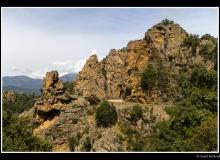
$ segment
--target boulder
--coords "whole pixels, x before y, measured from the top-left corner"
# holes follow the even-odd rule
[[[57,71],[50,71],[52,72],[48,72],[47,71],[46,76],[43,80],[43,88],[42,88],[45,93],[46,90],[47,92],[49,88],[54,85],[54,83],[58,82],[59,78],[58,77],[59,75]]]
[[[95,105],[99,104],[101,100],[95,95],[92,94],[92,95],[85,97],[86,100],[90,102],[91,105]]]

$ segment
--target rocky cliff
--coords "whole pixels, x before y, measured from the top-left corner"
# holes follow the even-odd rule
[[[103,151],[107,152],[112,151],[119,151],[126,150],[126,146],[119,138],[125,123],[127,124],[132,108],[135,104],[123,102],[124,103],[115,104],[118,116],[118,124],[111,127],[104,128],[96,126],[95,113],[96,109],[100,100],[96,96],[92,95],[89,97],[84,97],[77,95],[73,95],[64,90],[63,85],[59,78],[58,72],[52,71],[47,73],[44,79],[42,90],[42,96],[36,100],[36,102],[32,108],[22,113],[19,117],[24,117],[29,118],[32,123],[37,127],[33,130],[33,134],[38,137],[43,139],[47,139],[53,145],[52,151],[60,152],[61,151],[65,152],[70,151]],[[140,130],[145,136],[148,135],[154,122],[164,119],[169,118],[163,109],[163,105],[154,109],[153,107],[144,107],[143,111],[145,118],[138,120],[138,125],[134,124],[131,125],[133,129],[143,128],[143,131]],[[70,138],[76,138],[77,144],[74,148],[70,149]],[[89,148],[85,149],[86,144],[90,146]],[[154,120],[150,124],[148,120]],[[91,57],[95,59],[96,61],[96,57]]]
[[[176,83],[175,75],[176,75],[185,68],[189,69],[191,65],[198,63],[207,63],[207,61],[200,55],[198,53],[199,48],[197,48],[195,55],[191,49],[184,46],[182,44],[186,37],[191,37],[179,24],[171,23],[164,23],[162,22],[151,27],[145,34],[144,38],[139,40],[130,41],[127,46],[119,50],[111,49],[109,54],[104,59],[99,62],[96,55],[92,55],[87,61],[82,70],[76,78],[75,89],[77,93],[83,96],[88,96],[92,94],[102,99],[122,99],[135,102],[148,103],[156,101],[169,101],[173,96]],[[164,81],[168,87],[165,91],[158,88],[154,88],[148,93],[142,91],[141,84],[141,76],[149,63],[158,66],[159,70],[166,70],[167,81]],[[199,43],[207,43],[202,38]],[[211,62],[209,62],[212,66]]]
[[[168,57],[178,50],[183,40],[188,34],[177,24],[171,24],[165,25],[160,23],[155,25],[145,33],[145,35],[143,39],[131,41],[126,45],[128,46],[118,50],[112,49],[105,59],[99,62],[96,55],[92,55],[88,60],[76,79],[76,84],[75,88],[77,93],[86,96],[93,94],[103,99],[117,99],[121,98],[140,102],[144,103],[150,99],[146,95],[142,90],[140,84],[140,78],[143,71],[147,66],[148,63],[150,63],[159,57],[165,61]]]

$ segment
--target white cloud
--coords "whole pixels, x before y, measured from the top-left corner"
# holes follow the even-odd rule
[[[27,70],[22,73],[24,73],[30,77],[35,78],[43,78],[45,76],[46,72],[52,71],[53,70],[57,70],[59,74],[59,76],[62,76],[71,73],[78,73],[83,67],[86,62],[86,59],[82,59],[75,62],[74,62],[70,60],[60,61],[56,61],[51,64],[51,66],[43,69],[33,70],[34,71],[28,70],[27,72]]]
[[[97,49],[93,49],[91,53],[92,55],[97,54]]]
[[[63,76],[69,73],[67,72],[59,72],[59,76]]]
[[[44,77],[46,73],[46,72],[50,71],[49,68],[46,68],[42,70],[39,69],[39,70],[32,71],[29,73],[27,75],[32,78],[40,78],[40,79]]]
[[[16,66],[15,65],[10,68],[12,69],[10,69],[14,76],[15,75],[19,75],[23,74],[33,78],[41,78],[41,79],[47,74],[45,73],[53,70],[57,70],[59,72],[59,76],[62,76],[71,73],[77,73],[81,71],[87,60],[91,55],[96,54],[98,58],[99,61],[101,61],[102,57],[97,53],[97,49],[93,49],[90,53],[89,51],[88,54],[82,58],[78,60],[71,60],[55,61],[50,64],[45,68],[41,67],[35,68],[37,69],[27,68],[23,69]]]
[[[74,72],[78,72],[82,69],[86,62],[86,59],[80,59],[82,60],[78,60],[74,65],[73,68]]]
[[[72,63],[72,61],[68,60],[66,61],[61,61],[53,62],[53,65],[56,66],[60,66],[71,65]]]
[[[70,60],[62,61],[57,61],[53,63],[53,69],[60,71],[67,74],[70,73],[75,72],[79,72],[83,67],[86,61],[86,59],[81,59],[77,61],[74,61],[76,62]]]
[[[11,69],[11,71],[16,72],[20,70],[16,67],[16,66],[12,66]]]
[[[98,54],[97,49],[93,49],[90,55],[91,56],[95,54],[97,55],[98,59],[98,61],[100,61],[104,58],[102,56]],[[88,58],[89,58],[89,57],[88,56]]]
[[[2,74],[6,75],[22,75],[20,74],[30,75],[38,77],[43,75],[44,77],[46,67],[51,70],[58,70],[60,74],[80,71],[87,59],[92,54],[96,54],[99,61],[107,55],[109,49],[113,48],[118,49],[126,46],[128,41],[136,39],[143,38],[144,34],[148,28],[157,23],[164,17],[172,19],[176,22],[180,23],[188,32],[198,34],[210,33],[218,37],[218,9],[153,9],[149,12],[148,9],[140,9],[140,13],[138,10],[129,9],[125,12],[119,9],[118,11],[112,10],[105,11],[100,14],[96,11],[92,12],[84,10],[85,9],[76,11],[77,14],[72,14],[74,9],[57,12],[57,8],[53,12],[39,9],[35,11],[20,8],[22,9],[4,9],[2,17]],[[88,17],[91,22],[91,27],[86,26]],[[128,21],[126,17],[131,17],[132,16],[134,21]],[[56,19],[61,17],[61,21]],[[114,25],[119,23],[122,25]],[[91,20],[92,16],[95,19]],[[16,65],[15,68],[11,66]],[[119,17],[115,15],[120,15]]]

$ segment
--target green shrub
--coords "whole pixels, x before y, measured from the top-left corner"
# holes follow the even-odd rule
[[[146,68],[143,72],[141,76],[141,87],[144,92],[152,90],[152,88],[156,87],[162,91],[167,91],[169,82],[168,75],[168,70],[164,67],[162,63],[157,63],[159,64],[148,64]]]
[[[52,146],[50,142],[42,139],[40,139],[34,136],[32,131],[33,129],[33,125],[30,124],[29,120],[22,118],[17,117],[14,113],[13,115],[9,116],[4,116],[3,114],[4,119],[3,120],[3,151],[50,151],[52,150]],[[3,112],[4,114],[7,112]]]
[[[107,101],[103,101],[97,109],[96,112],[95,116],[96,120],[96,122],[97,126],[108,127],[112,125],[116,124],[117,120],[117,112],[114,106],[111,106]]]
[[[146,145],[145,139],[142,135],[139,130],[138,130],[133,127],[132,126],[131,122],[127,121],[128,122],[124,121],[126,122],[120,122],[119,124],[119,128],[123,135],[120,135],[120,139],[123,141],[126,141],[126,150],[131,151],[144,151],[145,149],[145,143]]]
[[[132,138],[130,137],[127,142],[127,145],[126,149],[130,151],[143,151],[144,149],[144,145],[145,145],[143,140],[142,138],[144,137],[142,137],[138,134],[135,135],[134,134]]]
[[[76,146],[80,143],[79,142],[76,137],[70,137],[68,138],[68,142],[70,150],[70,151],[74,151]]]
[[[6,111],[13,113],[17,113],[19,114],[23,112],[25,110],[30,108],[34,105],[35,101],[35,97],[36,98],[38,97],[34,94],[30,94],[30,95],[25,94],[13,93],[15,94],[14,98],[15,97],[14,101],[10,100],[3,96],[3,107],[4,107]]]
[[[162,24],[165,25],[174,24],[174,21],[171,21],[167,19],[163,19],[165,20],[162,20]]]
[[[74,83],[74,81],[68,82],[70,81],[67,81],[63,83],[64,87],[64,90],[68,91],[70,93],[74,94],[75,81]]]
[[[141,118],[143,117],[143,111],[141,106],[137,105],[133,106],[133,107],[130,114],[130,121],[135,122],[136,122]]]
[[[91,150],[92,146],[90,137],[86,137],[86,138],[83,143],[83,149],[82,147],[83,151],[89,152]]]
[[[169,106],[165,108],[166,113],[173,117],[177,114],[178,108],[175,106]]]
[[[176,103],[177,107],[170,107],[166,108],[167,113],[172,117],[167,121],[159,122],[156,126],[149,139],[151,145],[150,149],[158,151],[212,151],[216,150],[217,142],[217,130],[216,128],[217,124],[217,120],[214,118],[216,114],[217,110],[217,77],[216,70],[212,69],[207,70],[206,66],[200,65],[194,65],[192,70],[185,73],[180,73],[178,80],[179,84],[178,92],[183,96]]]
[[[213,61],[214,63],[214,67],[216,71],[217,69],[217,58],[218,50],[217,45],[218,47],[217,39],[208,34],[206,34],[202,36],[201,39],[204,40],[204,39],[207,40],[211,41],[211,43],[201,44],[200,47],[199,53],[204,57],[206,61],[209,60]]]
[[[203,34],[205,35],[201,36],[201,39],[204,40],[210,40],[214,42],[216,41],[216,38],[215,38],[209,34]]]
[[[195,133],[192,138],[191,143],[193,150],[198,151],[217,151],[217,116],[213,116],[215,117],[209,117],[206,121],[202,122],[202,123],[199,127],[195,128]]]
[[[199,47],[200,41],[199,37],[200,36],[191,34],[185,38],[182,43],[182,46],[187,47],[192,49],[192,53],[195,57],[196,51],[196,49]]]
[[[154,85],[155,87],[155,80],[157,76],[157,70],[155,66],[151,64],[148,64],[147,68],[144,71],[141,77],[141,86],[144,91],[146,91],[151,90]]]
[[[215,70],[211,69],[212,70],[207,70],[206,66],[202,65],[197,65],[193,68],[190,80],[191,84],[197,87],[203,88],[212,89],[216,90],[217,88],[217,72]]]

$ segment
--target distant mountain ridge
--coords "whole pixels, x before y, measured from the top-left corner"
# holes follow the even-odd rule
[[[2,80],[3,87],[10,86],[25,88],[32,88],[30,89],[37,88],[41,88],[42,84],[42,79],[34,79],[24,75],[20,76],[11,76],[3,77]]]
[[[43,80],[41,79],[37,79],[31,78],[25,75],[20,75],[22,76],[8,76],[2,77],[2,86],[3,90],[12,90],[16,92],[23,93],[31,94],[30,93],[40,94],[40,92],[39,90],[42,86]],[[60,77],[61,80],[65,82],[67,81],[71,81],[75,79],[76,74],[75,73],[71,73]]]
[[[75,80],[76,74],[77,73],[71,73],[64,75],[58,78],[61,80],[65,82],[67,81],[71,81]]]

